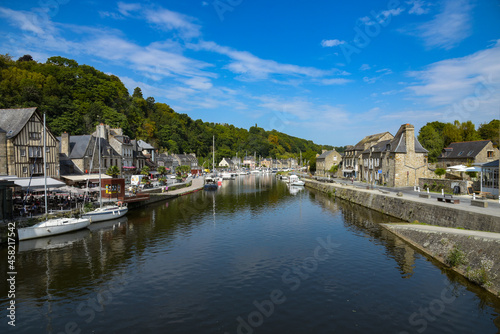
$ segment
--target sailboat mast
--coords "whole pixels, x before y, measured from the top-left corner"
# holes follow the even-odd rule
[[[47,190],[47,177],[46,172],[47,168],[46,161],[46,116],[44,112],[43,117],[43,153],[44,183],[44,187],[45,215],[49,214],[48,213],[48,209]]]
[[[215,174],[215,138],[214,140],[215,136],[213,136],[213,166],[212,166],[213,168],[212,169]]]
[[[101,177],[101,136],[101,125],[99,125],[98,128],[98,132],[99,148],[98,153],[99,151],[99,171],[98,169],[99,177],[99,192],[100,208],[102,208],[102,193],[101,184],[102,186]]]

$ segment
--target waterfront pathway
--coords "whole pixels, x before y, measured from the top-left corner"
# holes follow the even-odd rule
[[[437,201],[437,198],[443,196],[441,194],[432,192],[429,194],[431,198],[422,198],[418,195],[427,193],[424,191],[418,192],[414,190],[413,186],[409,187],[401,187],[395,188],[380,186],[375,186],[371,187],[368,183],[356,181],[353,183],[349,180],[335,178],[331,184],[338,186],[352,187],[357,189],[357,190],[383,194],[390,197],[400,197],[396,194],[401,193],[403,194],[403,198],[422,203],[438,205],[444,207],[449,207],[451,206],[455,208],[472,212],[496,216],[500,217],[500,204],[498,200],[490,199],[482,200],[488,202],[488,207],[486,208],[473,206],[471,205],[472,195],[453,195],[453,199],[460,199],[460,204],[454,204]],[[370,190],[366,188],[370,186]]]

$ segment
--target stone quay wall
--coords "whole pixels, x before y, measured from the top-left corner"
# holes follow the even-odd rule
[[[410,223],[416,221],[423,223],[445,227],[459,228],[500,233],[500,217],[491,215],[472,212],[462,208],[453,206],[446,207],[438,204],[426,203],[408,198],[385,194],[375,190],[366,190],[338,184],[324,183],[312,180],[305,180],[306,186],[345,200],[358,204]]]

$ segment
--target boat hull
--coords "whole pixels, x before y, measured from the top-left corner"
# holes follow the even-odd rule
[[[24,228],[18,228],[18,237],[19,241],[49,236],[67,233],[75,231],[86,228],[90,225],[90,220],[83,218],[61,218],[57,219],[53,219],[39,223],[33,226]]]
[[[102,209],[98,209],[94,211],[86,213],[81,217],[83,217],[91,220],[92,223],[109,220],[115,219],[119,218],[123,216],[128,212],[128,208],[126,207],[117,207],[112,209],[106,208]]]

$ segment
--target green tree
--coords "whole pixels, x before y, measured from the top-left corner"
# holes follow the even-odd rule
[[[445,175],[446,174],[446,170],[442,168],[437,168],[434,172],[436,175],[441,176]]]
[[[481,138],[479,134],[475,129],[475,125],[469,120],[469,121],[461,123],[459,127],[459,129],[461,133],[461,140],[464,141],[472,141],[481,140]]]
[[[490,140],[498,145],[499,144],[500,128],[500,120],[495,119],[487,123],[481,124],[478,129],[478,132],[482,140]]]
[[[140,173],[141,173],[141,175],[149,176],[150,172],[150,170],[149,166],[143,166]]]
[[[114,178],[118,177],[119,174],[120,176],[120,171],[118,167],[113,165],[108,168],[106,172],[106,175],[112,176]]]
[[[435,122],[428,123],[423,127],[419,131],[418,139],[421,144],[425,148],[429,151],[429,162],[437,162],[437,158],[441,153],[444,146],[444,139],[440,132],[444,126],[444,123]]]
[[[157,168],[157,172],[162,176],[164,176],[166,173],[166,167],[162,166],[160,166]]]

